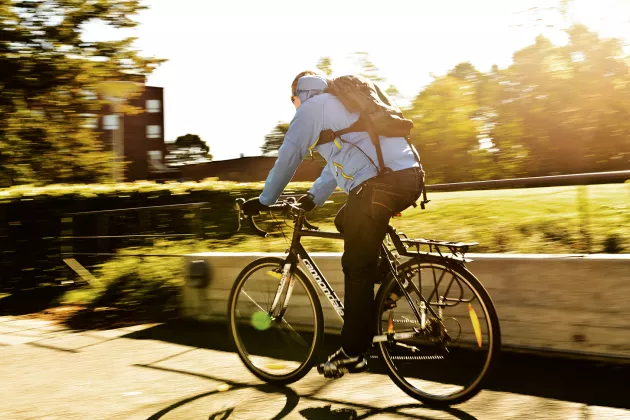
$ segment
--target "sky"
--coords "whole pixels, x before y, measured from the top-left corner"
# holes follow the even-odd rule
[[[111,29],[103,24],[93,23],[85,27],[84,40],[119,39],[126,36],[138,37],[134,45],[142,55],[169,59],[148,78],[148,85],[164,87],[165,137],[168,142],[188,133],[197,134],[208,143],[215,160],[259,155],[264,136],[280,121],[290,121],[295,111],[290,99],[290,85],[295,75],[306,69],[314,69],[321,56],[332,57],[333,77],[358,70],[347,57],[358,50],[366,52],[388,82],[397,87],[404,97],[411,99],[436,76],[442,75],[459,63],[469,61],[481,71],[488,71],[494,63],[503,68],[509,66],[514,52],[532,43],[541,31],[558,45],[566,41],[561,32],[544,27],[554,19],[548,14],[536,15],[528,9],[535,6],[549,7],[553,0],[380,0],[310,0],[144,0],[148,8],[137,15],[138,27],[123,31]],[[570,16],[606,36],[618,36],[630,41],[630,0],[574,0]]]

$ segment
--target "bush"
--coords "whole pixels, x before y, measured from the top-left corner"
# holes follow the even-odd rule
[[[183,265],[178,258],[175,264],[173,258],[155,257],[140,258],[121,255],[101,265],[94,273],[99,283],[68,292],[61,299],[61,304],[74,305],[82,305],[86,308],[76,314],[67,321],[74,328],[94,327],[102,325],[109,326],[113,323],[144,322],[165,322],[178,316],[179,297],[184,279]]]
[[[623,251],[623,241],[622,236],[616,233],[612,233],[614,234],[609,234],[606,238],[603,243],[603,252],[611,254],[622,253]]]
[[[62,261],[62,251],[79,250],[83,252],[112,253],[119,249],[131,246],[148,246],[150,242],[137,239],[72,240],[58,238],[72,236],[118,236],[127,235],[192,233],[207,239],[225,238],[231,236],[236,229],[236,217],[233,208],[235,198],[258,196],[263,188],[263,183],[249,183],[221,182],[211,179],[201,182],[159,184],[147,181],[112,185],[50,185],[42,187],[20,186],[0,190],[0,237],[4,237],[0,244],[0,255],[5,257],[0,263],[0,290],[12,291],[60,282],[74,278]],[[161,207],[153,210],[74,215],[71,219],[67,216],[73,213],[143,207]],[[304,192],[311,183],[292,183],[286,191]],[[198,207],[176,208],[159,206],[193,203],[208,203]]]

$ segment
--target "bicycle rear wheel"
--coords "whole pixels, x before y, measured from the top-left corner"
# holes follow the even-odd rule
[[[291,281],[286,281],[283,288],[279,291],[280,281],[284,260],[273,257],[266,257],[255,260],[242,270],[234,284],[228,301],[228,314],[230,335],[235,345],[240,358],[251,372],[263,381],[278,384],[287,384],[299,380],[309,372],[323,338],[324,325],[322,309],[316,291],[304,273],[296,266],[291,272]],[[276,294],[280,292],[279,308],[283,305],[290,282],[293,286],[285,313],[279,317],[269,313]]]
[[[379,350],[387,367],[389,376],[408,395],[432,406],[446,406],[463,402],[471,398],[481,390],[490,368],[500,349],[500,330],[498,318],[491,298],[478,280],[461,265],[434,258],[421,257],[410,260],[399,267],[399,280],[413,282],[421,293],[422,297],[408,285],[407,289],[421,317],[416,316],[409,301],[403,296],[396,301],[390,294],[402,295],[402,291],[391,275],[380,288],[376,299],[377,309],[377,334],[398,333],[409,333],[410,338],[377,343]]]

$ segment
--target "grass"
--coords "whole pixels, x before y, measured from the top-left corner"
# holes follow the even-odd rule
[[[611,249],[621,252],[630,252],[630,183],[616,184],[519,189],[430,193],[428,197],[431,201],[423,211],[420,207],[407,209],[403,215],[392,220],[392,225],[409,236],[457,241],[477,241],[480,245],[475,248],[475,252],[524,253],[601,253]],[[282,252],[287,248],[287,242],[279,233],[265,239],[254,236],[245,225],[243,231],[227,240],[213,240],[191,245],[191,251]],[[303,242],[309,251],[343,251],[342,241],[306,237]],[[322,216],[323,209],[308,218],[324,230],[334,231],[334,213],[341,203],[332,203],[333,209],[327,210],[327,215]],[[285,226],[284,231],[288,236],[290,229]],[[274,225],[267,223],[267,229]]]
[[[411,208],[392,220],[392,225],[409,236],[456,241],[474,241],[480,243],[473,251],[492,253],[611,253],[630,252],[630,183],[601,185],[430,193],[427,209]],[[233,226],[208,227],[207,232],[221,230],[221,234],[203,241],[154,242],[152,247],[127,248],[121,253],[158,253],[183,254],[214,251],[235,252],[284,252],[288,246],[292,223],[285,224],[282,220],[273,220],[268,214],[260,217],[260,226],[272,234],[264,239],[255,235],[246,223],[237,233],[234,209],[219,210],[234,213]],[[334,216],[346,199],[346,195],[334,195],[332,202],[310,214],[308,219],[323,230],[335,231]],[[343,252],[343,241],[318,238],[304,238],[303,243],[310,252]]]

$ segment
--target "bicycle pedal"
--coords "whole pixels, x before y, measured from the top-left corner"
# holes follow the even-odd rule
[[[324,375],[325,378],[332,379],[338,379],[342,377],[346,373],[349,371],[344,367],[339,368],[333,365],[328,365],[324,363],[317,366],[318,373]]]

